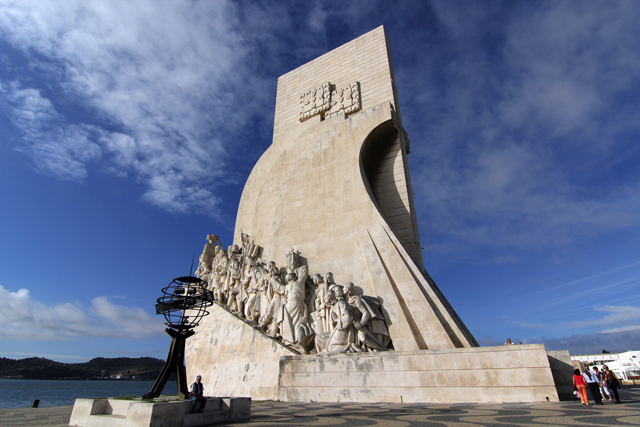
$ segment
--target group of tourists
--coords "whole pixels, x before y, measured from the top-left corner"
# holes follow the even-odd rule
[[[583,405],[590,405],[589,400],[590,393],[595,404],[603,405],[605,400],[612,402],[612,396],[615,397],[615,403],[620,403],[619,395],[617,390],[622,384],[613,371],[609,370],[608,365],[603,365],[601,371],[597,366],[593,366],[589,371],[589,366],[585,365],[584,373],[581,374],[579,369],[575,369],[573,377],[574,393],[579,396]]]
[[[249,236],[242,234],[242,248],[234,244],[223,250],[218,236],[208,235],[196,274],[214,294],[215,301],[242,319],[302,353],[333,353],[380,351],[390,348],[391,340],[382,310],[381,301],[376,297],[356,294],[354,284],[350,282],[341,286],[335,283],[332,273],[309,275],[308,265],[300,265],[299,253],[293,250],[285,254],[285,267],[279,268],[275,262],[260,259],[262,248],[249,241]]]

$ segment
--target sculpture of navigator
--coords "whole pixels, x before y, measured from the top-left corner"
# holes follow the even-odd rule
[[[293,249],[286,254],[286,267],[279,269],[275,263],[247,254],[247,246],[231,245],[227,251],[218,246],[213,247],[213,242],[219,242],[219,237],[208,234],[208,242],[205,246],[196,275],[207,283],[207,288],[214,292],[217,304],[224,307],[241,319],[262,330],[267,330],[270,336],[302,353],[329,353],[381,351],[393,348],[382,312],[382,303],[375,297],[354,295],[355,285],[349,282],[343,286],[335,284],[332,273],[326,273],[324,277],[317,274],[309,278],[309,266],[299,264],[299,254]],[[253,255],[260,253],[261,247],[254,245],[250,247]]]

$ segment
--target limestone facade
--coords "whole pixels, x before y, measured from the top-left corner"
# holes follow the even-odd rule
[[[310,268],[318,272],[332,271],[337,283],[353,282],[361,293],[380,297],[384,305],[386,319],[396,350],[473,347],[478,344],[423,268],[420,243],[407,161],[409,142],[401,123],[386,33],[380,27],[280,77],[278,81],[273,143],[256,164],[245,186],[238,211],[234,241],[240,241],[242,233],[247,233],[264,247],[263,259],[280,259],[292,246],[302,254]],[[337,114],[324,114],[332,108],[332,93],[355,83],[358,88],[359,108],[344,108]]]
[[[300,267],[283,270],[279,280],[290,274],[280,307],[305,298],[304,287],[294,285],[299,278],[331,271],[338,286],[353,282],[352,295],[377,297],[393,351],[333,355],[329,354],[303,355],[262,332],[258,317],[227,301],[226,309],[244,312],[244,321],[216,304],[195,331],[196,335],[188,341],[185,355],[189,379],[201,373],[204,383],[215,390],[215,394],[290,401],[420,402],[425,401],[470,402],[530,401],[559,400],[544,346],[514,346],[503,348],[478,348],[478,344],[424,268],[407,159],[411,145],[402,124],[386,32],[380,27],[284,75],[278,81],[273,142],[258,161],[246,183],[239,204],[234,239],[238,249],[249,236],[261,248],[244,260],[248,273],[261,264],[268,271],[269,260],[279,262],[293,250],[298,254]],[[227,270],[236,279],[225,278],[227,293],[232,286],[240,296],[245,288],[248,302],[252,282],[235,273],[243,265]],[[331,300],[332,333],[337,329],[349,304]],[[222,275],[216,276],[215,256],[211,266],[198,269],[219,285]],[[359,351],[356,340],[344,334],[345,351]],[[297,304],[286,314],[298,321],[306,316]],[[307,317],[309,334],[319,336],[314,319]],[[316,342],[315,353],[320,353],[326,342]],[[205,250],[201,259],[210,259],[211,248]]]
[[[399,403],[436,402],[533,402],[558,401],[558,395],[544,344],[458,349],[412,351],[387,353],[345,354],[334,356],[288,356],[282,358],[280,366],[279,400],[309,402],[395,402]]]

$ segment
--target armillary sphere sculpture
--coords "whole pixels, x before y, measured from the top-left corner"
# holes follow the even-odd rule
[[[156,314],[163,314],[166,320],[166,332],[173,338],[166,362],[151,391],[143,396],[144,399],[158,397],[162,391],[171,373],[175,373],[176,377],[179,398],[184,399],[189,395],[188,386],[186,379],[186,370],[184,362],[185,344],[187,338],[195,334],[193,330],[199,323],[203,316],[209,314],[206,308],[212,305],[214,300],[213,293],[205,288],[206,283],[197,277],[187,276],[175,278],[167,287],[162,289],[163,296],[157,299]]]

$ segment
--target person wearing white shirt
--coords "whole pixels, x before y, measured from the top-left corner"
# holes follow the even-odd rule
[[[603,405],[602,398],[599,389],[600,384],[599,377],[594,373],[589,370],[588,366],[586,366],[584,371],[583,376],[587,385],[588,390],[590,390],[594,397],[596,404]]]

